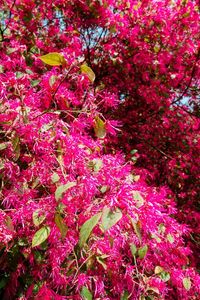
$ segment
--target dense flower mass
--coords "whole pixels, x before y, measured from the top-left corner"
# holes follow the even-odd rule
[[[199,218],[200,142],[199,100],[200,50],[199,46],[200,18],[198,1],[114,0],[64,1],[0,0],[0,159],[1,204],[0,209],[0,295],[3,300],[22,299],[63,299],[148,300],[173,299],[196,300],[200,298],[199,251],[200,239]]]

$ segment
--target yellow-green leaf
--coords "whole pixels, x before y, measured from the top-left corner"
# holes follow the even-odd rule
[[[50,233],[50,228],[49,226],[45,226],[41,228],[34,234],[32,241],[32,247],[34,247],[38,246],[44,242],[48,237]]]
[[[124,291],[120,298],[120,300],[128,300],[129,299],[129,295],[128,291]]]
[[[105,264],[104,260],[101,256],[97,256],[96,258],[98,263],[102,265],[102,267],[106,270],[107,269],[107,265]]]
[[[92,69],[85,64],[82,64],[80,68],[81,69],[81,73],[86,74],[90,81],[93,83],[95,79],[95,74]]]
[[[93,159],[93,169],[96,173],[97,172],[102,168],[103,164],[102,160],[100,159]]]
[[[5,143],[1,143],[0,146],[0,150],[3,150],[7,148],[7,144]]]
[[[51,177],[52,182],[54,183],[58,182],[60,178],[58,174],[55,172],[54,172]]]
[[[144,245],[144,246],[138,249],[138,254],[139,258],[143,259],[146,255],[148,250],[148,246],[146,245]]]
[[[134,222],[134,221],[131,217],[131,223],[135,232],[137,236],[140,241],[142,240],[140,226],[140,222],[138,221],[139,222]]]
[[[83,286],[81,292],[81,296],[83,300],[92,300],[93,299],[92,296],[91,292],[89,291],[87,287]]]
[[[106,185],[104,185],[100,187],[100,191],[101,193],[105,193],[108,189],[108,186]]]
[[[37,226],[38,226],[44,221],[46,217],[44,213],[42,213],[40,209],[36,209],[38,210],[34,211],[32,216],[34,225]]]
[[[133,191],[133,197],[136,202],[136,206],[139,208],[144,204],[144,200],[139,191]]]
[[[154,272],[156,274],[160,274],[163,270],[163,268],[159,266],[156,266]]]
[[[53,87],[54,83],[55,84],[57,77],[58,76],[52,75],[49,79],[49,83],[50,87]]]
[[[96,116],[94,122],[94,129],[95,133],[98,138],[105,138],[106,134],[105,122],[100,118],[101,117]]]
[[[162,271],[159,276],[160,276],[161,280],[164,282],[166,282],[170,280],[170,274],[168,272],[164,271]]]
[[[191,287],[191,281],[189,277],[185,277],[184,279],[183,277],[183,285],[186,290],[189,291]]]
[[[55,52],[51,52],[53,53],[49,53],[45,55],[39,57],[39,59],[43,61],[44,63],[49,65],[52,66],[57,66],[64,65],[66,63],[65,59],[62,54]]]
[[[102,220],[102,227],[104,231],[105,231],[109,229],[113,226],[122,218],[122,214],[120,209],[118,208],[112,211],[110,208],[106,207],[103,209]]]
[[[98,213],[93,216],[83,224],[80,230],[79,243],[80,247],[82,247],[86,242],[95,226],[97,225],[101,217],[102,213]]]
[[[167,239],[171,244],[174,243],[174,238],[171,234],[167,234]]]
[[[13,150],[15,154],[15,159],[13,160],[17,161],[20,155],[20,138],[16,135],[12,138],[12,142]]]
[[[68,228],[66,224],[64,222],[64,218],[58,213],[56,213],[55,218],[55,222],[60,231],[62,239],[63,238],[66,236],[66,235]]]
[[[68,182],[67,184],[59,186],[56,190],[55,193],[55,197],[57,201],[62,198],[64,192],[65,192],[70,188],[74,187],[76,184],[76,182]]]
[[[130,249],[133,256],[135,256],[137,251],[137,249],[136,245],[132,243],[130,246]]]

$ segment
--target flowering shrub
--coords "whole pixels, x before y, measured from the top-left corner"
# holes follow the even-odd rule
[[[94,1],[6,1],[2,1],[0,84],[1,102],[0,126],[1,130],[0,157],[1,181],[0,233],[1,269],[0,291],[2,299],[140,299],[200,299],[200,277],[196,271],[197,261],[194,255],[196,248],[189,238],[193,233],[198,237],[199,231],[191,231],[190,223],[197,214],[196,209],[197,190],[193,184],[187,181],[190,171],[193,178],[198,179],[199,146],[198,139],[199,121],[195,110],[198,105],[196,92],[199,73],[198,60],[198,28],[199,13],[194,1],[177,1],[176,7],[172,1]],[[190,96],[192,92],[193,112],[184,106],[179,107],[173,106],[175,97]],[[184,199],[191,195],[182,213],[177,207],[176,199]],[[188,222],[185,215],[189,210],[191,214]],[[168,154],[163,147],[169,143]],[[192,165],[191,153],[197,165]],[[177,138],[178,146],[172,144]],[[185,44],[181,42],[185,35]],[[183,142],[183,130],[186,136]]]

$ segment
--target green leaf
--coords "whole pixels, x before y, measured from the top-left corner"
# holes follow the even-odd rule
[[[5,143],[1,143],[0,146],[0,150],[3,150],[7,148],[7,144]]]
[[[33,222],[35,226],[39,226],[45,219],[46,217],[44,213],[43,212],[42,214],[40,209],[36,209],[38,210],[34,211],[32,216]]]
[[[3,73],[4,72],[4,68],[3,65],[0,65],[0,73]]]
[[[140,225],[138,224],[140,224],[138,220],[138,222],[134,222],[132,218],[131,219],[131,223],[137,236],[140,241],[141,241],[142,238],[141,237]]]
[[[66,61],[65,60],[62,54],[55,52],[51,52],[53,53],[49,53],[45,55],[39,57],[39,59],[43,61],[44,63],[49,65],[52,66],[57,66],[64,65]]]
[[[50,228],[49,226],[45,226],[41,228],[34,234],[32,241],[32,247],[34,247],[38,246],[44,242],[48,237],[50,233]]]
[[[137,209],[138,208],[139,208],[144,204],[144,200],[139,191],[133,191],[133,197],[136,202]]]
[[[24,77],[24,73],[17,71],[15,74],[17,79],[22,79],[20,78]]]
[[[152,232],[151,237],[157,241],[159,243],[161,243],[161,239],[155,234],[153,233]]]
[[[130,249],[133,256],[135,256],[137,251],[137,249],[136,245],[132,243],[130,246]]]
[[[163,282],[166,282],[170,280],[170,274],[168,272],[164,271],[163,270],[160,274],[160,277]]]
[[[40,82],[40,80],[38,79],[34,79],[36,80],[31,80],[31,86],[33,87],[37,86]]]
[[[7,279],[6,278],[2,278],[0,281],[0,289],[2,289],[6,286],[7,282]]]
[[[64,193],[70,188],[74,187],[75,185],[76,187],[76,182],[68,182],[67,184],[59,186],[56,190],[55,193],[55,197],[57,201],[62,198],[63,194]]]
[[[106,185],[104,185],[100,187],[100,191],[101,193],[105,193],[108,189],[108,186]]]
[[[167,234],[167,239],[171,244],[174,243],[174,238],[171,234]]]
[[[49,79],[49,83],[50,87],[52,87],[56,81],[57,77],[58,76],[52,75]]]
[[[143,245],[145,246],[139,248],[138,250],[138,254],[139,258],[143,259],[146,255],[148,250],[148,246],[147,245]]]
[[[20,155],[20,138],[16,135],[12,138],[12,142],[13,150],[15,154],[15,159],[13,160],[17,161]]]
[[[162,223],[160,223],[158,227],[158,231],[161,235],[161,233],[165,233],[166,228],[164,224]]]
[[[93,216],[83,224],[80,230],[79,242],[79,246],[81,247],[85,244],[91,233],[93,229],[98,223],[101,217],[102,213],[99,213]]]
[[[55,218],[55,222],[60,231],[62,239],[63,238],[66,236],[66,235],[68,228],[66,224],[64,222],[64,218],[58,213],[56,213]]]
[[[92,163],[93,161],[93,169],[96,173],[97,172],[102,168],[103,164],[103,163],[101,159],[93,159]]]
[[[53,124],[51,123],[46,123],[48,124],[43,124],[41,128],[41,132],[45,132],[49,130],[53,127]]]
[[[113,212],[110,208],[106,207],[103,209],[102,220],[102,226],[104,231],[105,231],[109,229],[113,226],[122,218],[122,214],[120,209],[116,208]]]
[[[120,298],[120,300],[128,300],[129,295],[128,291],[124,291]]]
[[[105,270],[107,269],[107,265],[105,264],[104,260],[101,256],[97,256],[96,258],[100,265],[101,264]]]
[[[51,177],[52,182],[54,183],[58,182],[60,178],[58,174],[55,172],[54,172]]]
[[[106,134],[105,122],[100,118],[97,115],[95,118],[94,125],[94,129],[95,133],[98,138],[105,138]]]
[[[80,68],[81,69],[81,73],[86,74],[90,81],[93,83],[95,79],[95,74],[92,69],[85,64],[82,64]]]
[[[154,270],[155,275],[156,274],[161,274],[159,273],[163,272],[163,268],[159,266],[156,266]]]
[[[183,285],[186,290],[189,291],[191,287],[191,281],[189,277],[185,277],[184,279],[183,277]]]
[[[92,300],[93,299],[92,296],[91,292],[89,291],[87,287],[83,286],[81,291],[81,295],[83,300]]]

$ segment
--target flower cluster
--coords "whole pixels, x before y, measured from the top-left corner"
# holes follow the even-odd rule
[[[46,1],[23,0],[13,2],[9,0],[6,4],[0,1],[2,12],[0,51],[1,56],[0,69],[0,167],[1,171],[0,216],[0,264],[1,268],[0,293],[2,299],[109,299],[135,300],[160,299],[200,299],[200,277],[196,271],[197,261],[194,255],[197,248],[189,237],[197,238],[199,233],[198,223],[193,232],[190,225],[198,215],[195,204],[198,192],[193,181],[198,179],[199,123],[198,117],[197,86],[199,73],[197,40],[199,13],[194,1],[138,1],[134,0]],[[192,112],[185,106],[177,107],[175,98],[186,95],[192,98]],[[177,205],[176,199],[184,203],[181,211]],[[188,211],[190,215],[186,221]]]

